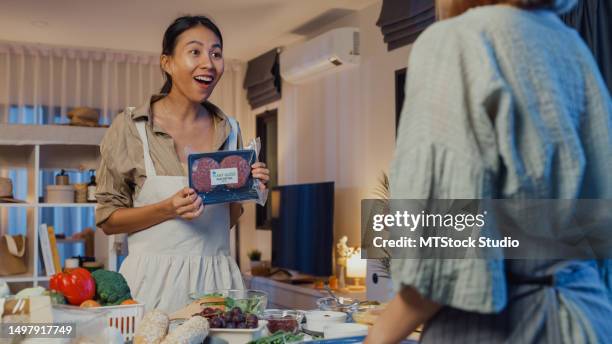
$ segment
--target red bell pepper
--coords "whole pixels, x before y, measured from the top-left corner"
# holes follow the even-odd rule
[[[74,268],[66,271],[58,273],[52,276],[50,280],[50,289],[61,292],[65,297],[69,304],[74,305],[79,305],[84,301],[94,298],[96,290],[95,282],[89,271],[83,268]]]

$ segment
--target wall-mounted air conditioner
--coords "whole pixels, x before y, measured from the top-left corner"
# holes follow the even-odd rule
[[[282,78],[288,82],[297,84],[313,80],[327,74],[338,71],[345,68],[358,65],[360,57],[359,36],[359,30],[356,28],[339,28],[327,32],[308,41],[285,49],[280,55],[280,69]]]

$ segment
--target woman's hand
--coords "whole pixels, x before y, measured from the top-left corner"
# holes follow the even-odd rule
[[[266,185],[265,185],[269,180],[270,171],[267,169],[265,163],[261,162],[256,162],[251,166],[252,168],[252,173],[253,177],[260,180],[261,182],[259,187],[262,191],[266,189]]]
[[[389,303],[374,325],[369,332],[364,344],[392,344],[399,343],[408,336],[420,325],[430,320],[440,309],[441,305],[423,297],[419,293],[415,288],[409,286],[402,289]]]
[[[168,212],[171,218],[180,217],[186,220],[191,220],[197,218],[203,213],[204,207],[202,200],[193,189],[185,187],[166,200]]]

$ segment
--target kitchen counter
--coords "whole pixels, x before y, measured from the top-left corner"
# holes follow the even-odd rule
[[[293,309],[299,309],[308,310],[317,308],[316,302],[318,298],[330,296],[325,290],[319,289],[315,289],[313,284],[292,284],[275,280],[267,277],[253,276],[249,274],[243,274],[244,281],[247,288],[265,291],[268,295],[268,308]],[[366,300],[366,290],[354,292],[334,292],[338,296],[354,298],[361,300]]]

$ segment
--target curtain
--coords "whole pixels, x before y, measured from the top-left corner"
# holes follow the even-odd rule
[[[602,74],[610,92],[612,91],[612,1],[608,0],[581,0],[574,9],[567,13],[561,15],[561,19],[568,25],[574,28],[579,33],[591,50],[598,64]]]
[[[276,101],[281,98],[281,80],[279,66],[279,55],[276,48],[249,61],[244,82],[244,88],[247,89],[247,97],[252,109],[258,108]]]
[[[0,122],[8,124],[12,106],[17,108],[17,118],[12,119],[18,123],[27,123],[26,110],[29,106],[34,109],[34,119],[36,124],[57,123],[67,123],[67,113],[72,107],[85,106],[99,110],[101,124],[109,124],[115,114],[126,106],[135,106],[141,104],[147,95],[161,87],[162,77],[158,62],[159,56],[152,54],[123,52],[104,50],[82,49],[8,42],[0,42]]]
[[[384,37],[384,41],[387,45],[388,51],[393,50],[406,45],[412,44],[425,29],[435,21],[435,6],[433,0],[383,0],[380,15],[375,25],[379,26]]]

